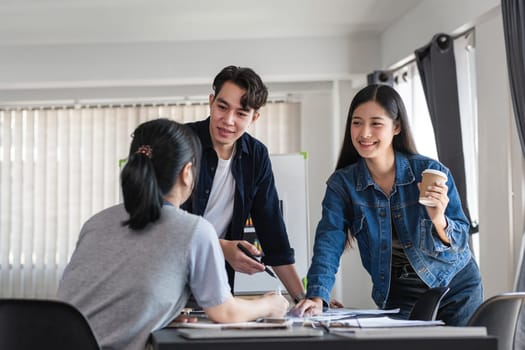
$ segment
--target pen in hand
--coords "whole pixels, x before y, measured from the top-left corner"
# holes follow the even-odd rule
[[[252,259],[260,263],[259,259],[248,251],[241,243],[237,243],[237,247],[246,255]],[[265,271],[271,276],[275,278],[276,278],[275,274],[266,266],[265,267]]]

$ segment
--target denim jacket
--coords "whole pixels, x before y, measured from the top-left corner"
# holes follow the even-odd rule
[[[345,244],[348,230],[355,236],[363,265],[370,275],[373,283],[372,298],[381,309],[385,307],[389,291],[392,248],[392,223],[394,224],[401,244],[412,266],[419,276],[429,287],[446,286],[452,279],[468,262],[471,256],[468,244],[469,223],[462,209],[458,192],[449,169],[437,161],[421,155],[409,155],[396,152],[395,157],[396,174],[393,189],[388,197],[373,180],[364,160],[338,170],[331,175],[327,182],[326,192],[322,204],[322,217],[317,227],[312,262],[308,272],[308,297],[320,297],[328,303]],[[447,224],[446,233],[451,245],[444,244],[439,238],[424,206],[418,203],[419,193],[417,183],[421,181],[421,172],[429,167],[447,173],[447,181],[449,202],[445,211]]]
[[[279,204],[271,163],[266,146],[245,132],[236,143],[236,152],[232,161],[231,169],[235,182],[234,208],[231,223],[225,239],[242,241],[246,219],[251,215],[257,236],[264,252],[263,263],[272,266],[286,265],[295,263],[294,252],[290,245],[285,225]],[[187,124],[198,136],[202,145],[202,154],[200,167],[199,180],[191,198],[181,207],[192,213],[202,216],[207,205],[218,161],[218,157],[213,147],[209,130],[210,118],[205,120]],[[227,265],[230,284],[233,288],[233,270]]]

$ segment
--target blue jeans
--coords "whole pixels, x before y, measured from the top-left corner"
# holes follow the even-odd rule
[[[459,272],[454,277],[448,286],[450,290],[445,296],[441,302],[439,310],[437,315],[437,319],[444,321],[446,325],[455,326],[465,326],[472,315],[478,307],[483,302],[483,291],[479,269],[475,261],[472,257],[468,264]],[[396,308],[400,308],[399,317],[407,319],[413,306],[418,299],[420,295],[430,288],[420,279],[409,264],[399,268],[392,268],[391,283],[386,309]]]

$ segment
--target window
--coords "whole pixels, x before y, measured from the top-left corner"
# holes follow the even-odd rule
[[[119,202],[119,162],[127,156],[131,139],[130,135],[138,124],[149,119],[164,117],[183,122],[200,120],[208,115],[209,107],[206,103],[179,104],[104,106],[76,106],[0,109],[0,297],[54,297],[60,276],[75,247],[79,231],[83,222],[96,212]],[[261,117],[250,131],[256,137],[266,143],[271,153],[285,153],[298,152],[300,147],[300,103],[271,102],[261,109]]]
[[[470,31],[454,39],[454,47],[458,85],[460,108],[463,149],[465,161],[465,172],[467,183],[467,198],[471,219],[474,225],[478,224],[479,217],[478,188],[478,150],[477,101],[476,96],[474,31]],[[438,159],[433,129],[420,78],[415,61],[411,62],[394,72],[394,87],[400,94],[406,106],[410,124],[419,153]],[[473,248],[476,257],[479,257],[479,240],[477,235],[473,235]]]
[[[435,159],[438,159],[434,133],[431,120],[420,78],[415,61],[394,74],[395,85],[394,86],[402,98],[407,110],[409,124],[419,153]]]

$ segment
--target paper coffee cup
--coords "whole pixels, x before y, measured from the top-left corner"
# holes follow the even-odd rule
[[[420,188],[420,194],[419,203],[424,204],[422,205],[434,207],[435,205],[430,199],[424,196],[424,194],[427,190],[428,186],[432,186],[436,184],[441,184],[446,183],[447,179],[447,175],[443,172],[438,170],[432,169],[427,169],[422,172],[422,178]]]

